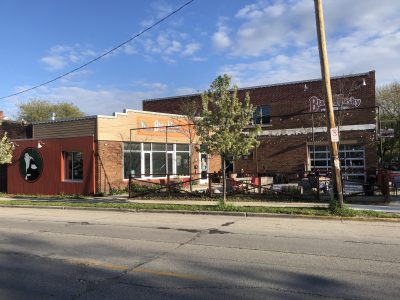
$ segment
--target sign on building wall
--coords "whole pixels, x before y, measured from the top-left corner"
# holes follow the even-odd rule
[[[342,94],[335,94],[337,95],[333,95],[333,106],[334,110],[343,109],[348,109],[355,108],[359,107],[361,103],[361,99],[354,98],[353,96],[347,97],[346,97]],[[309,110],[311,112],[321,112],[326,111],[325,102],[324,100],[317,97],[317,96],[313,96],[309,98],[309,105],[310,103]]]
[[[150,117],[142,117],[138,118],[138,123],[136,127],[144,130],[137,130],[137,134],[143,135],[160,136],[164,136],[168,130],[168,136],[175,137],[187,137],[188,127],[186,120],[182,119],[175,119],[159,116],[152,116]]]
[[[38,150],[34,148],[26,148],[21,154],[19,161],[19,165],[20,173],[24,180],[30,183],[35,182],[40,176],[42,172],[43,162],[42,158]]]

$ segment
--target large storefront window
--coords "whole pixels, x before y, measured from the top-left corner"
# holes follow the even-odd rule
[[[365,151],[364,146],[360,145],[340,145],[339,150],[339,156],[341,164],[342,176],[346,180],[365,180]],[[309,159],[310,163],[311,171],[318,170],[323,172],[327,172],[331,170],[330,157],[330,149],[328,145],[321,145],[315,146],[309,145]]]
[[[83,157],[82,152],[63,152],[64,164],[64,180],[82,180],[83,178]]]
[[[136,177],[165,177],[167,172],[172,175],[189,175],[190,157],[190,152],[189,145],[185,144],[175,144],[155,143],[126,143],[124,145],[124,179],[128,179],[130,174],[134,175]]]

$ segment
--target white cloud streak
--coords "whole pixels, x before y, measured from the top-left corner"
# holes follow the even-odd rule
[[[80,63],[90,59],[96,56],[98,54],[94,51],[83,47],[78,44],[71,46],[62,45],[58,45],[51,47],[48,51],[48,55],[40,59],[40,61],[46,69],[51,71],[64,69],[71,64]]]

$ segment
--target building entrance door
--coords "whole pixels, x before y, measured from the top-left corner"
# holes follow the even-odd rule
[[[199,158],[200,164],[200,169],[201,173],[200,184],[205,184],[208,182],[207,178],[207,174],[209,171],[208,157],[207,153],[200,153],[200,160]]]

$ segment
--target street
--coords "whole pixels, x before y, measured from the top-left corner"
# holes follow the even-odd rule
[[[48,209],[12,208],[0,208],[0,299],[240,299],[398,299],[400,290],[400,223],[382,222],[367,222],[276,217],[252,218],[225,216],[143,213]]]

